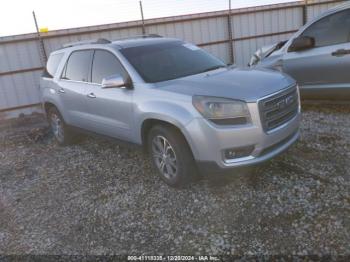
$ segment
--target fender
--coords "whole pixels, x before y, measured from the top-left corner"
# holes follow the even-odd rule
[[[141,132],[142,126],[145,121],[150,119],[163,121],[171,124],[179,128],[187,140],[189,145],[192,145],[190,136],[186,130],[185,126],[193,120],[195,114],[194,114],[185,107],[186,104],[188,108],[188,102],[184,101],[184,106],[179,105],[178,100],[176,104],[169,101],[165,101],[157,100],[157,101],[151,100],[153,101],[148,101],[138,106],[136,110],[139,111],[134,115],[138,116],[136,120],[136,142],[142,144],[142,136]]]

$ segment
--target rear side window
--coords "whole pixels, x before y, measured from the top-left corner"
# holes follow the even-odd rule
[[[92,57],[93,51],[91,50],[83,50],[81,51],[76,51],[71,54],[69,58],[62,76],[63,79],[78,81],[88,82],[89,80],[89,75]]]
[[[101,84],[104,77],[105,78],[117,74],[121,75],[125,80],[127,76],[127,75],[121,64],[117,58],[116,57],[116,56],[109,52],[104,50],[96,50],[94,54],[93,62],[92,67],[92,82],[94,83]]]
[[[350,42],[350,10],[345,10],[347,11],[342,11],[335,14],[330,15],[316,22],[306,29],[302,35],[312,37],[315,39],[315,43],[316,47],[320,47],[339,44],[343,43]]]
[[[64,53],[62,53],[58,54],[50,55],[50,56],[47,63],[46,67],[44,71],[43,76],[49,78],[53,78],[63,57]]]

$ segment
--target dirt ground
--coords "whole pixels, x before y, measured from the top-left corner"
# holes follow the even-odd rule
[[[170,188],[163,183],[152,170],[146,156],[137,149],[123,147],[101,139],[87,138],[77,145],[62,147],[57,145],[42,118],[38,116],[26,117],[18,120],[0,121],[0,254],[68,254],[72,255],[87,254],[95,255],[118,254],[178,254],[289,255],[326,255],[341,256],[350,255],[350,106],[304,106],[300,140],[284,154],[259,167],[243,169],[221,177],[217,174],[212,174],[216,179],[204,179],[180,190]]]

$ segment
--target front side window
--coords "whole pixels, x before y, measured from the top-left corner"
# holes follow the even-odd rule
[[[332,15],[330,15],[318,21],[313,24],[303,32],[302,36],[314,37],[315,41],[315,46],[320,47],[345,43],[350,41],[350,10],[345,10],[347,11],[342,11]]]
[[[101,84],[103,79],[117,74],[121,75],[125,80],[127,78],[125,71],[116,56],[111,53],[107,51],[101,50],[96,50],[94,54],[93,62],[92,67],[92,82],[94,83]]]
[[[225,66],[223,62],[207,53],[201,49],[193,45],[184,43],[180,41],[132,47],[121,49],[121,52],[124,56],[136,70],[146,82],[151,83],[160,82],[196,74],[208,71]]]
[[[70,56],[66,65],[64,72],[62,76],[63,79],[70,80],[88,82],[89,80],[89,74],[92,57],[93,51],[91,50],[84,50],[80,51],[74,51]]]

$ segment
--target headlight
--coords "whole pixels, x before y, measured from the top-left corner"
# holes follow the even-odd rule
[[[223,98],[212,97],[200,96],[193,96],[193,105],[204,117],[218,125],[240,125],[250,123],[251,121],[249,110],[246,103],[242,101]]]

